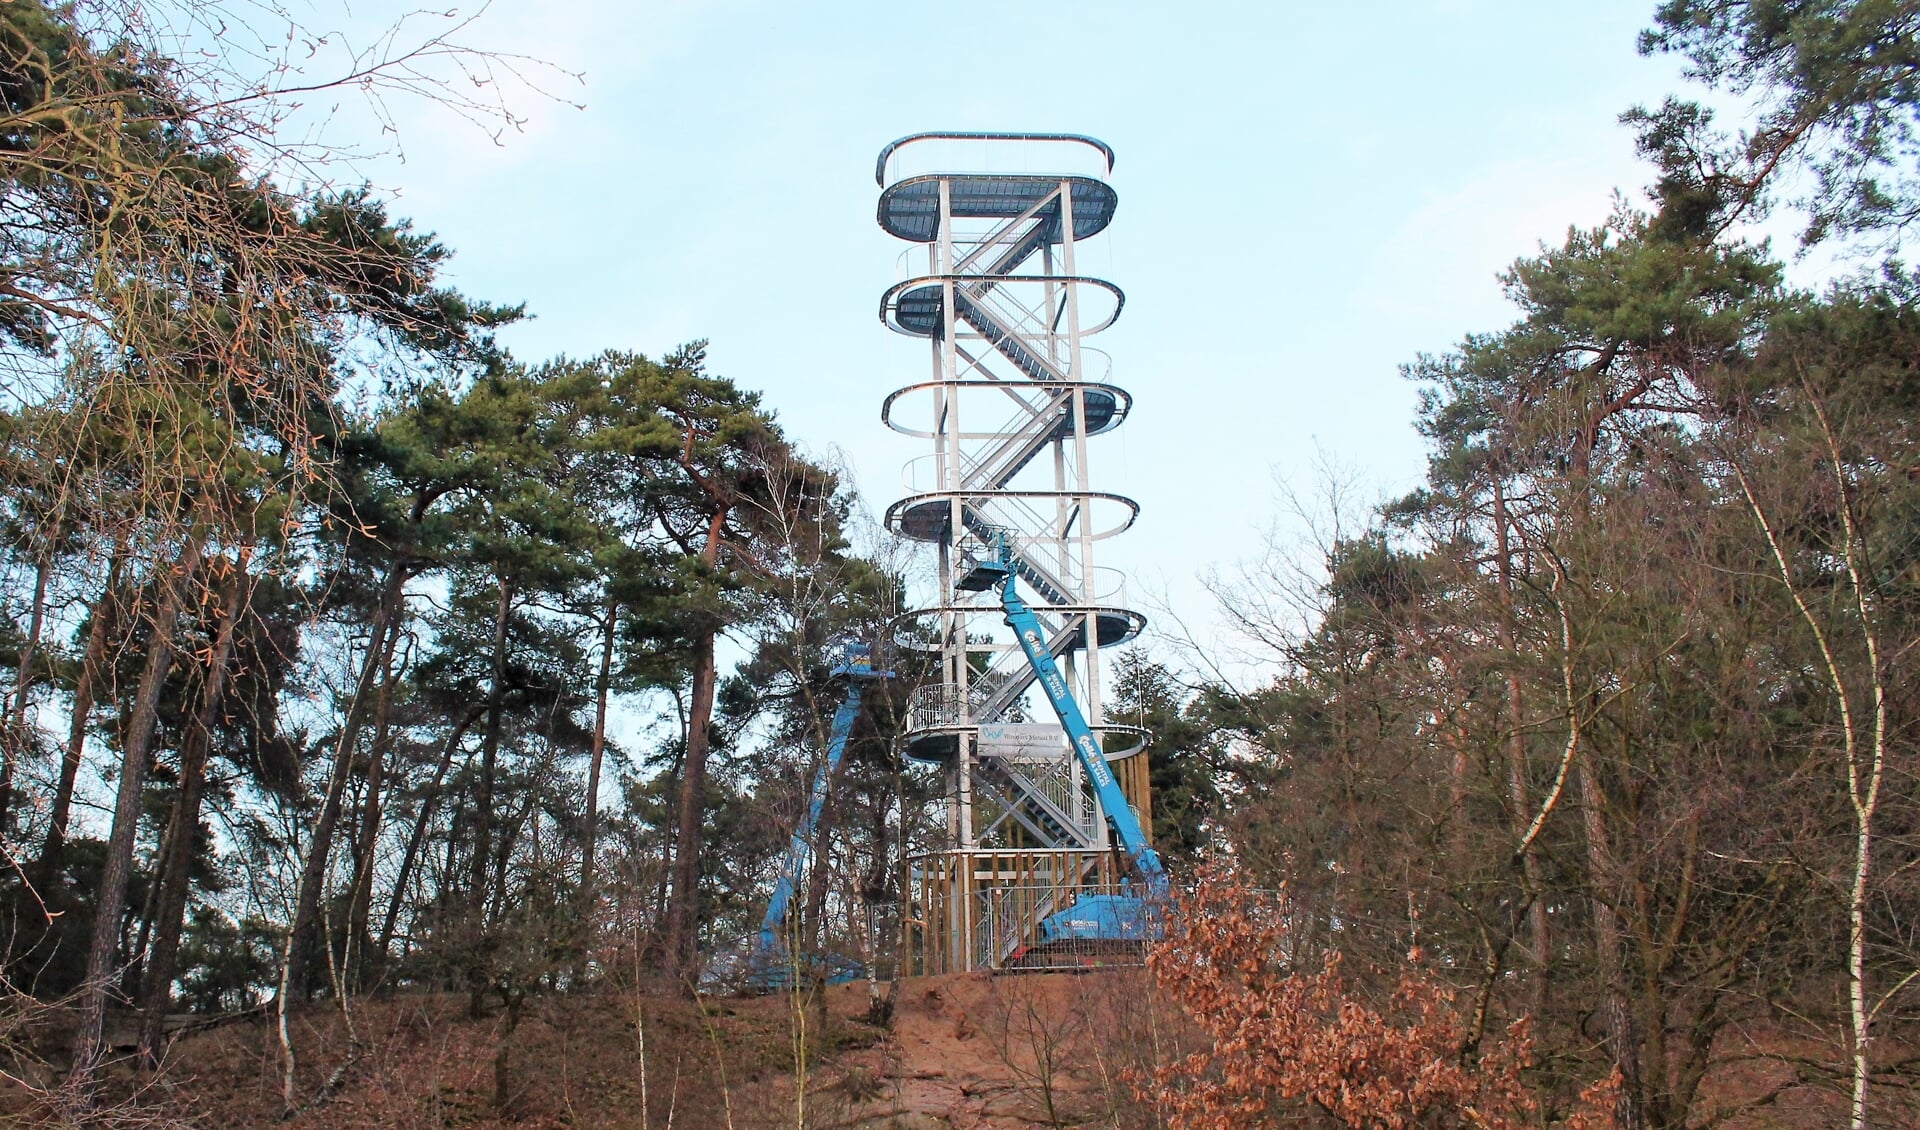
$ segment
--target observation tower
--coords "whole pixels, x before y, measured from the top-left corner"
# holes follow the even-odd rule
[[[1011,637],[999,599],[967,583],[976,564],[1002,554],[1038,617],[1045,641],[1141,825],[1151,827],[1144,730],[1103,720],[1101,653],[1136,637],[1146,620],[1126,605],[1119,573],[1095,565],[1100,544],[1130,528],[1139,510],[1133,499],[1094,486],[1093,451],[1127,419],[1132,398],[1110,380],[1111,358],[1086,342],[1116,321],[1125,299],[1117,285],[1081,272],[1082,245],[1107,229],[1116,211],[1111,148],[1097,139],[1073,134],[924,133],[896,140],[879,153],[879,225],[908,243],[902,280],[884,292],[878,313],[889,329],[929,344],[929,375],[888,395],[881,414],[888,427],[929,445],[906,469],[907,492],[885,514],[892,533],[931,546],[938,562],[933,598],[896,622],[896,643],[927,653],[938,679],[913,691],[905,740],[906,755],[941,767],[945,778],[946,841],[941,850],[910,859],[905,955],[916,974],[1124,959],[1127,948],[1096,941],[1080,946],[1049,943],[1039,928],[1085,897],[1121,891],[1128,864],[1063,729],[1029,701],[1036,670]]]

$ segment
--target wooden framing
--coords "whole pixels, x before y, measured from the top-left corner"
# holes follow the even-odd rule
[[[1124,860],[1119,852],[1070,849],[985,849],[934,853],[911,858],[903,929],[901,965],[904,975],[919,976],[997,968],[1038,942],[1037,929],[1044,916],[1071,905],[1080,895],[1120,893]]]

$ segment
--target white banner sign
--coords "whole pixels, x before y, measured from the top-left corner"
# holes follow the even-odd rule
[[[1067,747],[1064,729],[1057,724],[1039,723],[1006,723],[983,725],[979,728],[978,749],[981,754],[1011,759],[1056,758],[1065,753]]]

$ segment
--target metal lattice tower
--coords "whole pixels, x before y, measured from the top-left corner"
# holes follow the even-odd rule
[[[889,329],[930,342],[931,375],[886,397],[882,418],[893,430],[928,441],[931,451],[908,465],[907,494],[886,512],[891,532],[934,546],[938,564],[936,599],[901,618],[900,641],[938,654],[940,680],[914,692],[906,742],[908,755],[944,766],[950,849],[919,861],[916,883],[925,930],[921,967],[930,972],[998,964],[1017,951],[1034,918],[1113,871],[1104,819],[1056,725],[1029,722],[1025,698],[1035,676],[1018,648],[1007,640],[997,599],[959,587],[970,563],[996,535],[1012,544],[1014,569],[1046,631],[1048,648],[1058,660],[1135,808],[1148,816],[1143,731],[1103,722],[1100,654],[1140,633],[1145,618],[1126,607],[1118,573],[1095,565],[1098,545],[1130,527],[1139,510],[1134,500],[1093,486],[1091,448],[1125,421],[1132,399],[1109,380],[1110,359],[1085,341],[1115,323],[1125,299],[1118,287],[1079,272],[1080,243],[1104,232],[1116,211],[1111,148],[1088,136],[1056,134],[927,133],[896,140],[880,153],[878,222],[890,235],[925,246],[903,255],[926,268],[885,291],[879,315]],[[970,171],[912,171],[930,155],[955,155]],[[1018,154],[1020,172],[990,172],[989,157]],[[1027,172],[1036,161],[1050,168],[1090,166],[1093,172]]]

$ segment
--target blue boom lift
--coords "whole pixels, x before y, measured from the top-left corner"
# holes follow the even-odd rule
[[[1017,593],[1012,549],[1005,530],[988,531],[991,558],[975,563],[956,585],[962,590],[984,592],[998,585],[1006,623],[1015,630],[1017,640],[1068,736],[1069,742],[1095,791],[1106,820],[1128,858],[1137,879],[1138,894],[1082,895],[1070,906],[1040,920],[1036,946],[1068,942],[1136,942],[1148,939],[1152,921],[1148,911],[1164,906],[1169,887],[1165,870],[1116,780],[1100,746],[1048,648],[1041,623]]]
[[[813,839],[822,815],[829,785],[838,768],[861,707],[864,691],[870,683],[892,677],[892,671],[876,670],[870,646],[848,640],[835,646],[830,674],[846,681],[845,696],[833,716],[825,755],[812,780],[806,812],[796,828],[777,875],[775,886],[751,951],[748,974],[750,987],[767,992],[792,986],[800,963],[788,952],[781,935],[811,857]],[[860,976],[861,966],[841,955],[826,954],[802,959],[809,968],[830,983],[844,983]]]

